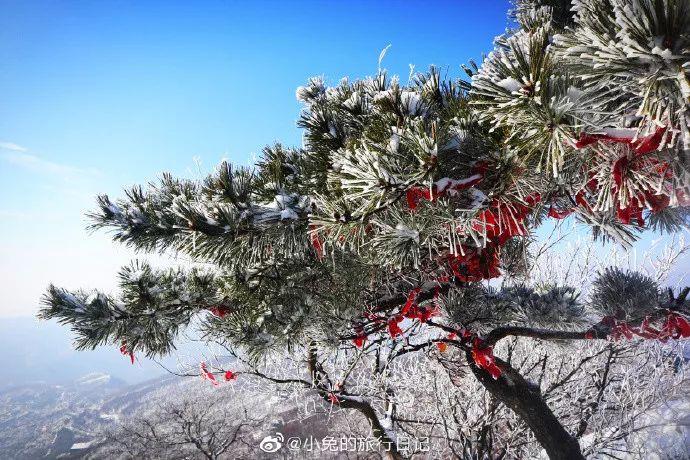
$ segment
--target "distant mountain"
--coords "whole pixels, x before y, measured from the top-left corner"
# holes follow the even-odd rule
[[[0,390],[9,386],[31,382],[43,382],[52,384],[69,383],[82,376],[94,372],[98,372],[116,376],[130,383],[140,382],[165,373],[158,365],[146,359],[138,359],[134,365],[114,347],[101,347],[92,351],[77,351],[73,349],[71,333],[68,328],[51,321],[39,321],[31,317],[19,317],[15,318],[0,318],[0,368],[4,377],[0,380]]]
[[[153,392],[186,381],[170,374],[153,361],[137,356],[134,365],[114,347],[101,347],[95,350],[74,351],[70,329],[50,321],[38,321],[31,317],[0,318],[0,368],[2,372],[0,383],[0,459],[80,458],[99,442],[94,436],[102,428],[132,414],[143,405]],[[176,367],[174,357],[162,361],[170,370]],[[193,350],[186,350],[194,360]]]
[[[163,398],[194,392],[209,391],[208,383],[195,378],[185,378],[169,375],[130,385],[107,374],[91,373],[66,384],[33,383],[16,385],[0,391],[0,459],[14,460],[47,459],[82,459],[93,453],[99,459],[98,449],[104,446],[103,430],[155,405]],[[273,414],[271,430],[259,429],[251,435],[254,442],[248,447],[257,446],[264,435],[278,431],[288,436],[313,436],[319,438],[329,434],[329,423],[339,419],[338,415],[329,417],[324,413],[314,414],[307,419],[300,418],[296,405],[251,390],[239,381],[231,390],[256,414],[269,413]],[[251,456],[245,455],[241,458],[275,458],[255,451]],[[208,395],[213,398],[215,389]]]
[[[187,379],[168,374],[143,382],[129,385],[122,380],[108,374],[93,372],[66,383],[58,384],[43,382],[21,383],[5,386],[0,392],[0,459],[32,459],[41,458],[52,459],[59,458],[64,459],[81,458],[100,442],[98,435],[100,430],[131,415],[144,406],[153,393],[179,385],[200,385],[197,379]]]

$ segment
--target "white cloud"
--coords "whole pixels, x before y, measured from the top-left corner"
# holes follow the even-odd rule
[[[0,218],[6,219],[27,220],[37,216],[32,216],[30,213],[19,211],[0,209]]]
[[[2,154],[2,159],[9,163],[33,172],[57,176],[66,179],[81,175],[96,176],[102,174],[97,169],[91,168],[85,169],[50,161],[31,154],[25,153],[21,150],[14,149],[14,152],[7,152]]]
[[[24,152],[28,151],[28,149],[24,147],[14,143],[10,142],[6,142],[0,141],[0,150],[9,150],[19,152]]]

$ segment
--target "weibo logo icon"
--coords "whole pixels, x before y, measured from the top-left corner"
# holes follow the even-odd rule
[[[282,446],[284,441],[284,437],[282,433],[276,432],[275,436],[268,435],[262,439],[258,447],[263,451],[267,453],[273,453],[278,451]]]

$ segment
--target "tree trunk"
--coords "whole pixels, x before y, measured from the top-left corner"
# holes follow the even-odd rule
[[[378,439],[381,444],[388,447],[383,449],[384,457],[391,460],[400,460],[403,458],[398,450],[396,441],[390,437],[387,431],[381,423],[375,411],[371,405],[362,401],[356,401],[345,399],[339,405],[343,408],[349,408],[357,410],[367,418],[371,425],[373,436]]]
[[[467,356],[470,367],[474,375],[493,396],[515,412],[530,428],[538,441],[545,450],[551,460],[567,460],[584,459],[577,440],[563,427],[543,399],[537,386],[530,383],[508,364],[496,358],[496,362],[504,373],[498,379],[494,379],[489,373],[475,365],[470,351]]]

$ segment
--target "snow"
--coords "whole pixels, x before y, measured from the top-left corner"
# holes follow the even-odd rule
[[[662,49],[656,46],[651,50],[652,54],[653,54],[657,55],[663,58],[664,60],[669,61],[673,60],[674,56],[673,52],[670,49],[666,48]]]
[[[443,150],[447,150],[458,149],[463,141],[464,141],[467,135],[466,131],[462,129],[458,128],[452,128],[451,131],[452,135],[447,142],[443,146]]]
[[[481,174],[476,174],[464,179],[453,179],[446,177],[440,179],[433,183],[436,185],[438,193],[444,192],[447,188],[461,188],[466,185],[482,178]]]
[[[471,188],[470,190],[473,196],[473,201],[471,205],[472,210],[473,209],[477,209],[481,207],[488,199],[488,197],[480,190],[475,188]]]
[[[690,100],[690,76],[686,76],[685,74],[687,71],[680,70],[678,74],[677,79],[679,82],[682,96],[685,101]],[[684,64],[684,68],[687,64],[690,64],[689,62]]]
[[[400,140],[400,135],[396,127],[393,127],[393,132],[390,139],[388,147],[388,150],[393,153],[397,153],[399,148]]]
[[[76,381],[81,385],[91,385],[107,383],[111,380],[111,376],[109,374],[97,373],[92,373],[84,376]]]
[[[77,308],[83,308],[82,303],[71,293],[63,290],[62,294],[63,300],[67,303],[71,305],[76,309]]]
[[[306,86],[301,86],[296,89],[296,99],[301,102],[307,102],[313,96],[318,96],[324,93],[326,89],[324,83],[322,79],[318,77],[313,77],[309,80],[309,84]]]
[[[568,98],[569,99],[573,102],[575,102],[579,100],[583,95],[584,94],[582,90],[571,85],[568,89],[566,94]]]
[[[454,180],[447,177],[438,180],[434,183],[436,186],[439,193],[444,191],[453,181]]]
[[[481,178],[482,177],[479,173],[464,179],[456,180],[454,181],[453,186],[463,186],[469,183],[477,180]]]
[[[394,94],[393,90],[389,89],[387,90],[381,91],[376,94],[373,99],[374,102],[378,102],[383,100],[385,99],[389,99],[393,100]]]
[[[649,458],[686,458],[690,444],[690,402],[685,394],[671,400],[656,410],[647,413],[641,422],[650,425],[649,429],[632,435],[631,444],[644,448]],[[668,457],[659,455],[660,452],[666,453]]]
[[[601,130],[601,132],[611,137],[619,138],[624,139],[634,139],[637,133],[637,129],[633,128],[605,128]]]
[[[95,440],[91,440],[93,441],[75,443],[71,446],[70,450],[80,450],[87,449],[93,445]]]
[[[402,224],[398,224],[395,229],[397,235],[401,237],[413,239],[414,241],[419,242],[419,232],[406,226]]]
[[[503,79],[496,82],[496,84],[511,93],[518,91],[524,86],[517,80],[511,77],[508,77]]]
[[[307,195],[301,195],[297,201],[298,202],[298,206],[302,209],[304,209],[308,208],[311,204],[311,198]]]
[[[257,341],[263,342],[267,344],[272,344],[274,341],[273,337],[270,334],[263,332],[256,334],[256,337]]]
[[[332,101],[336,99],[339,93],[339,89],[336,87],[327,87],[325,91],[325,95],[327,99]]]
[[[420,95],[414,91],[405,90],[401,92],[401,102],[403,106],[407,109],[410,114],[415,115],[419,114],[423,111],[422,108],[422,103]]]
[[[275,202],[278,206],[283,207],[286,205],[286,201],[288,203],[291,201],[289,196],[282,194],[280,194],[275,196]]]
[[[296,99],[301,102],[303,102],[307,100],[308,90],[305,86],[299,86],[296,90],[295,95]]]
[[[107,208],[110,212],[116,216],[120,217],[122,215],[122,211],[121,210],[117,205],[110,203],[107,207]]]
[[[348,99],[343,102],[343,105],[348,109],[353,111],[358,108],[361,102],[361,97],[359,93],[358,92],[354,92]]]
[[[105,296],[97,291],[92,291],[88,296],[85,303],[88,304],[92,304],[95,302],[102,303],[106,303],[107,300]],[[83,306],[80,306],[80,307],[75,310],[78,310],[83,311],[84,310]]]

